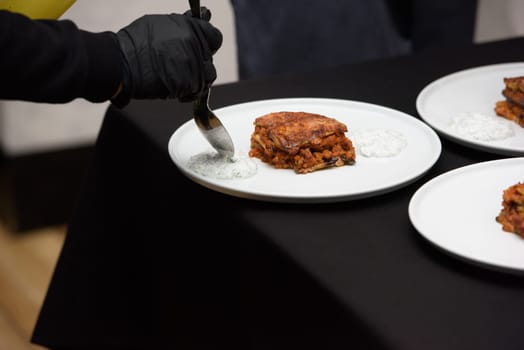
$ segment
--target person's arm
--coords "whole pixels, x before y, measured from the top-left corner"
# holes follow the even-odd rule
[[[0,98],[38,102],[59,103],[68,102],[76,98],[82,98],[94,102],[106,101],[114,96],[122,79],[122,59],[118,42],[115,34],[110,32],[92,33],[78,29],[73,22],[66,20],[32,20],[24,16],[0,9]]]
[[[0,10],[0,99],[12,99],[38,102],[61,103],[81,98],[94,102],[111,101],[119,107],[125,106],[131,98],[144,99],[172,98],[187,101],[194,99],[217,78],[212,56],[222,45],[222,33],[209,23],[212,14],[202,6],[202,19],[193,18],[190,14],[144,15],[115,33],[109,31],[94,33],[78,29],[73,22],[66,20],[32,20],[24,16]]]

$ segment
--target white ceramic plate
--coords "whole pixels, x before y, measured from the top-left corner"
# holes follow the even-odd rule
[[[515,234],[503,231],[501,226],[495,219],[502,207],[502,195],[504,190],[510,186],[524,180],[524,158],[519,157],[479,163],[452,170],[432,179],[420,187],[411,198],[408,211],[411,222],[420,234],[436,246],[453,255],[468,261],[487,267],[521,273],[524,273],[524,239]]]
[[[502,121],[510,125],[514,132],[513,136],[501,140],[489,141],[467,138],[453,130],[450,126],[453,117],[461,113],[481,113],[488,116],[496,116],[494,111],[495,103],[500,100],[504,100],[502,93],[504,87],[503,78],[515,76],[524,75],[524,62],[516,62],[478,67],[457,72],[443,77],[427,85],[419,94],[416,101],[416,107],[421,118],[443,136],[467,146],[492,153],[505,155],[516,156],[524,155],[524,129],[511,121],[498,117]]]
[[[215,110],[215,112],[231,135],[237,155],[247,157],[250,146],[250,137],[254,129],[253,123],[256,117],[272,112],[285,111],[302,111],[320,114],[334,118],[346,124],[350,133],[365,129],[382,128],[394,130],[403,134],[407,140],[407,145],[397,156],[386,158],[367,158],[358,154],[354,165],[331,168],[306,174],[297,174],[291,169],[277,169],[254,158],[258,168],[254,176],[241,179],[218,179],[201,175],[192,170],[188,165],[190,158],[201,153],[212,152],[211,147],[201,134],[192,120],[187,122],[174,132],[169,141],[168,148],[169,153],[176,166],[188,177],[198,183],[211,189],[234,196],[266,201],[303,203],[310,202],[332,202],[350,200],[376,195],[394,190],[411,182],[429,170],[439,157],[441,150],[440,140],[435,132],[423,122],[405,113],[373,104],[337,99],[307,98],[293,98],[256,101],[229,106]]]

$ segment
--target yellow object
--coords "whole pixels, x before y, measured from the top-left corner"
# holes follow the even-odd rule
[[[3,9],[23,14],[34,19],[57,19],[77,0],[0,0],[0,9]]]

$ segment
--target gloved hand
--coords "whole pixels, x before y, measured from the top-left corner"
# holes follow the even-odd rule
[[[207,8],[201,7],[202,20],[192,17],[190,11],[183,14],[155,15],[145,15],[117,32],[117,36],[124,59],[124,77],[120,94],[116,97],[117,105],[124,105],[132,98],[142,99],[151,98],[176,98],[184,102],[191,101],[200,95],[216,78],[216,70],[213,64],[212,56],[220,47],[222,43],[222,33],[210,23],[211,13]]]

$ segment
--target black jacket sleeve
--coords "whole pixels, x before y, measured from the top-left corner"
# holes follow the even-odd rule
[[[116,36],[113,32],[94,33],[81,30],[70,20],[32,20],[24,16],[0,9],[0,99],[20,100],[53,103],[65,103],[77,98],[83,98],[92,102],[108,101],[117,90],[122,78],[122,59]]]

